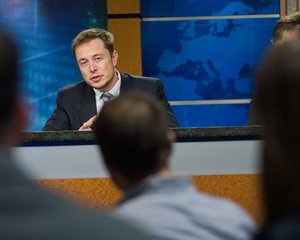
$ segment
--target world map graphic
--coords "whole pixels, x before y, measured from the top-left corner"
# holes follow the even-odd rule
[[[197,9],[206,9],[207,14],[201,10],[204,17],[211,13],[212,19],[167,21],[146,21],[142,23],[143,65],[144,75],[161,78],[166,88],[169,100],[173,101],[194,100],[248,99],[252,97],[254,81],[253,76],[253,70],[260,60],[265,50],[269,45],[274,24],[279,19],[275,17],[256,16],[262,14],[275,14],[279,12],[279,1],[248,1],[244,0],[220,1],[191,1],[175,1],[178,9],[185,7],[185,13],[190,9],[191,16],[195,15]],[[173,107],[182,125],[186,126],[233,125],[247,125],[248,104],[236,104],[223,106],[183,106],[186,108]],[[196,108],[209,115],[208,118],[195,117]],[[220,108],[227,108],[226,112],[230,112],[232,117],[221,119],[224,112]],[[223,17],[230,15],[245,15],[248,17],[242,18]],[[150,13],[146,11],[145,16],[150,17]],[[149,12],[152,6],[146,6]],[[187,111],[192,111],[192,114],[187,114]],[[256,15],[255,18],[247,15]]]

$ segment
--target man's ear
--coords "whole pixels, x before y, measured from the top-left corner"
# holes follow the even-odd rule
[[[112,54],[112,59],[113,67],[116,67],[118,60],[118,53],[115,49]]]
[[[176,137],[175,133],[171,130],[169,130],[167,134],[168,142],[168,149],[169,153],[171,153],[173,149],[173,146],[176,141]]]

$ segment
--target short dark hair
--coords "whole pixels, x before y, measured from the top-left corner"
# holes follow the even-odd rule
[[[105,159],[107,159],[125,176],[129,179],[134,181],[138,181],[151,174],[155,173],[163,167],[167,166],[168,146],[168,126],[164,111],[161,105],[152,97],[138,92],[124,93],[104,106],[95,124],[95,131],[96,139],[99,144]]]
[[[281,41],[283,36],[284,32],[294,32],[299,33],[300,31],[300,12],[298,12],[293,14],[285,16],[279,19],[276,23],[273,30],[272,39],[273,43],[275,44]]]
[[[1,113],[0,122],[0,129],[1,139],[3,136],[3,131],[7,129],[12,116],[12,113],[16,104],[17,98],[17,94],[16,90],[17,86],[17,51],[15,46],[11,39],[2,31],[0,29],[0,115]]]
[[[262,122],[264,126],[264,139],[265,141],[263,151],[263,182],[266,204],[267,220],[289,214],[300,214],[300,197],[299,193],[300,185],[300,178],[299,174],[300,170],[300,81],[300,40],[298,35],[294,39],[270,50],[265,57],[256,74],[257,77],[254,103]]]
[[[105,48],[109,51],[110,55],[112,55],[114,50],[114,39],[113,35],[109,32],[103,29],[97,28],[90,28],[92,29],[87,29],[83,31],[82,31],[73,39],[71,48],[74,55],[75,57],[75,51],[77,47],[84,43],[86,43],[90,41],[95,39],[99,39],[103,41]]]

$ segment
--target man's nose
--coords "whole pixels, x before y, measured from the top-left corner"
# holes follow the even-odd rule
[[[89,63],[89,68],[90,72],[95,72],[96,71],[96,67],[92,61]]]

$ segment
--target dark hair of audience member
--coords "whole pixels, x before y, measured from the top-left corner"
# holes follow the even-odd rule
[[[272,42],[276,45],[279,43],[283,42],[286,37],[286,35],[297,33],[299,33],[300,31],[300,12],[296,12],[296,13],[289,15],[283,17],[278,20],[275,25],[273,30],[272,37]]]
[[[300,214],[300,196],[299,192],[300,186],[300,89],[300,39],[298,35],[296,38],[270,50],[266,55],[256,74],[256,97],[255,106],[262,120],[264,127],[263,168],[263,188],[265,200],[265,206],[267,217],[267,221],[279,217],[291,214]]]
[[[0,89],[0,136],[3,137],[5,132],[8,128],[9,123],[12,116],[12,113],[16,104],[16,100],[17,98],[16,94],[17,80],[17,51],[15,47],[13,42],[7,36],[4,32],[0,31],[0,74],[1,72]],[[0,137],[0,142],[2,140]]]
[[[132,93],[123,94],[105,105],[100,113],[95,125],[95,135],[103,154],[110,162],[114,167],[119,169],[125,177],[133,182],[137,182],[149,175],[153,174],[163,167],[167,165],[168,145],[168,126],[164,111],[160,105],[152,97],[139,93]]]

